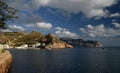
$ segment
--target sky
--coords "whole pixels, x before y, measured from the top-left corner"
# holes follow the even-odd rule
[[[6,1],[9,5],[9,6],[13,7],[19,11],[17,14],[19,17],[20,18],[13,20],[15,21],[9,21],[5,22],[9,25],[8,28],[9,29],[3,30],[0,31],[6,32],[19,31],[30,32],[34,30],[34,31],[38,31],[43,33],[44,34],[51,33],[59,37],[82,38],[80,39],[91,40],[96,40],[100,41],[103,45],[104,46],[120,46],[120,0],[3,0]]]

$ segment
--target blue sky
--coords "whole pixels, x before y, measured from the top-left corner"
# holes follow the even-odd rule
[[[22,31],[29,32],[34,30],[39,31],[45,34],[50,33],[52,33],[56,35],[57,36],[61,37],[80,38],[88,40],[97,40],[101,41],[104,46],[110,46],[108,45],[115,46],[119,46],[120,40],[120,1],[118,0],[4,0],[9,3],[9,5],[15,8],[19,11],[17,14],[19,17],[19,19],[14,20],[14,22],[9,21],[7,22],[8,24],[9,25],[7,30],[1,30],[4,31]]]

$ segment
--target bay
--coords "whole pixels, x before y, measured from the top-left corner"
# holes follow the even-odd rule
[[[111,47],[103,49],[101,48],[90,48],[80,47],[76,47],[71,49],[55,50],[23,50],[11,49],[10,52],[12,53],[13,59],[13,60],[9,73],[120,73],[120,48],[118,47]]]

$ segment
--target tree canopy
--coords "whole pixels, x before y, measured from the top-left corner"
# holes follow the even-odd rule
[[[11,7],[4,1],[0,0],[0,30],[2,27],[2,29],[6,28],[5,25],[6,25],[6,21],[11,20],[13,20],[13,18],[17,18],[16,14],[18,11],[12,7]]]

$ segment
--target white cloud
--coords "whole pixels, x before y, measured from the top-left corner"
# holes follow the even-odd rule
[[[54,28],[58,31],[67,31],[67,29],[59,27]]]
[[[17,25],[9,25],[8,29],[12,31],[24,31],[26,30],[22,27]]]
[[[52,28],[52,24],[51,23],[41,22],[36,24],[38,28],[45,30],[48,30]]]
[[[56,27],[55,29],[59,31],[62,31],[64,29],[60,27]]]
[[[104,17],[108,16],[109,12],[109,11],[101,9],[92,9],[87,15],[87,17],[102,17],[103,16]]]
[[[87,27],[89,29],[93,29],[94,27],[93,26],[89,24]]]
[[[112,22],[115,22],[119,20],[113,19]]]
[[[85,28],[80,28],[80,30],[82,33],[92,37],[113,37],[119,35],[120,35],[120,29],[109,28],[107,28],[103,25],[105,24],[101,24],[96,26],[89,25]],[[114,23],[115,25],[115,27],[119,27],[120,28],[120,26],[117,25],[119,24]],[[89,28],[92,27],[92,29]]]
[[[120,23],[114,22],[112,23],[116,28],[120,28]]]
[[[77,13],[81,12],[87,16],[88,17],[99,17],[104,16],[108,14],[109,13],[105,11],[108,11],[104,8],[109,7],[117,3],[118,0],[8,0],[7,2],[17,9],[23,10],[27,10],[31,11],[36,10],[43,6],[47,6],[53,8],[55,8],[67,11],[71,13]]]
[[[13,25],[9,25],[7,29],[0,29],[1,32],[14,32],[25,31],[25,28],[21,27],[23,26]]]
[[[56,27],[55,30],[55,34],[60,37],[65,37],[74,38],[78,38],[80,36],[75,33],[70,32],[69,30],[64,28],[58,27]]]
[[[24,25],[27,27],[31,27],[36,29],[37,28],[44,30],[48,30],[52,28],[52,24],[51,23],[41,22],[37,22],[37,23]]]
[[[120,17],[120,13],[114,13],[109,16],[111,17]]]
[[[61,34],[62,32],[58,30],[54,32],[56,33],[54,34]]]
[[[0,29],[0,32],[12,32],[12,30],[6,29]]]

